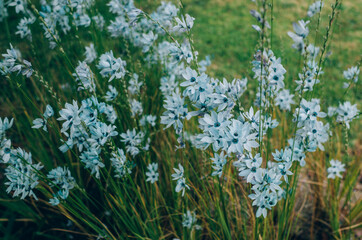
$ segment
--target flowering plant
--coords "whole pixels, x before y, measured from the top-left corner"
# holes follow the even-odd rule
[[[315,40],[323,34],[319,32],[324,1],[316,1],[309,6],[305,17],[292,24],[291,31],[284,34],[290,38],[293,55],[300,61],[294,73],[286,66],[287,59],[275,45],[274,1],[258,0],[250,14],[253,19],[252,29],[256,38],[256,48],[249,65],[250,73],[230,79],[214,76],[211,69],[212,57],[200,58],[193,36],[198,20],[187,13],[182,1],[177,5],[163,1],[154,11],[138,9],[132,0],[111,0],[107,3],[91,0],[55,0],[34,2],[29,0],[21,0],[4,2],[0,0],[0,20],[8,27],[9,14],[19,19],[16,34],[19,39],[27,39],[29,49],[10,43],[0,61],[1,80],[11,91],[1,96],[13,110],[18,102],[24,111],[0,116],[0,155],[7,195],[25,200],[26,209],[36,209],[37,217],[46,215],[48,228],[53,221],[57,226],[51,228],[93,239],[159,238],[190,239],[292,239],[298,231],[296,224],[306,203],[314,202],[313,215],[326,214],[331,238],[351,237],[351,232],[360,219],[360,202],[352,201],[353,190],[359,175],[358,155],[349,156],[349,134],[359,116],[358,103],[351,90],[359,85],[360,61],[339,75],[346,80],[341,87],[345,92],[333,102],[326,101],[320,91],[328,72],[327,63],[332,31],[341,7],[341,1],[337,0],[332,4],[326,30],[322,42]],[[313,191],[317,197],[303,198],[303,187],[300,183],[309,183],[307,191]],[[310,236],[317,236],[312,226]],[[8,40],[12,36],[7,28]]]

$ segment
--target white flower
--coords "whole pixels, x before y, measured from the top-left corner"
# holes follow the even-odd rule
[[[190,15],[186,14],[186,21],[183,16],[182,19],[181,19],[177,17],[175,19],[178,25],[174,26],[173,31],[176,32],[182,33],[183,32],[190,31],[192,29],[194,22],[195,18],[191,17]]]
[[[223,152],[222,151],[220,155],[216,153],[215,154],[214,158],[211,158],[212,162],[213,160],[213,165],[212,167],[214,170],[212,174],[212,176],[214,176],[219,175],[217,176],[221,177],[224,165],[227,163],[227,158],[226,160],[227,155]]]
[[[48,104],[46,107],[46,109],[43,115],[45,119],[52,117],[54,115],[54,111],[52,107]]]
[[[189,189],[191,188],[186,184],[186,178],[184,176],[184,169],[182,165],[180,163],[179,165],[178,164],[179,168],[180,169],[174,168],[175,173],[173,174],[172,175],[173,180],[177,180],[177,183],[175,191],[178,192],[182,191],[182,196],[184,196],[185,190],[186,188]]]
[[[26,0],[11,0],[10,2],[9,0],[8,6],[12,6],[16,8],[15,9],[16,13],[23,12],[25,12],[26,4]]]
[[[343,164],[339,161],[337,160],[333,160],[333,158],[330,162],[331,165],[332,166],[327,169],[328,175],[327,177],[333,179],[336,177],[342,178],[342,177],[341,173],[345,171],[345,164]]]
[[[345,79],[349,80],[353,80],[353,82],[357,83],[360,71],[361,70],[357,67],[359,66],[354,66],[343,72],[343,74],[345,78]]]
[[[337,122],[344,122],[349,130],[350,127],[350,124],[349,124],[353,119],[358,118],[359,114],[359,112],[357,108],[357,104],[352,105],[348,100],[347,102],[341,103],[340,104],[336,111],[338,115],[337,116]]]
[[[315,2],[309,6],[307,14],[308,17],[311,17],[317,13],[319,13],[324,5],[324,2],[320,1],[317,1]]]
[[[124,61],[120,58],[115,58],[113,55],[112,49],[111,51],[101,55],[99,63],[97,66],[100,71],[101,69],[100,74],[104,77],[110,77],[109,81],[111,81],[115,78],[120,79],[124,77],[126,73],[126,68],[125,70],[126,62]]]
[[[85,61],[85,62],[90,63],[91,63],[97,58],[97,54],[93,43],[91,43],[88,47],[86,46],[85,48],[86,50],[84,54],[86,56]]]
[[[183,177],[184,171],[184,169],[182,165],[180,164],[178,164],[179,168],[180,169],[174,168],[173,168],[175,172],[175,173],[171,175],[173,179],[171,180],[177,180]]]
[[[11,140],[9,139],[3,139],[0,146],[0,157],[1,161],[0,162],[6,163],[10,160],[11,152]]]
[[[182,178],[178,180],[177,183],[175,191],[178,192],[182,191],[182,196],[184,196],[185,190],[186,188],[189,189],[191,188],[186,184],[186,179],[184,178]]]
[[[2,137],[5,133],[5,131],[11,128],[13,124],[14,120],[13,117],[9,122],[9,119],[7,118],[1,119],[0,117],[0,138],[2,138]]]
[[[66,132],[69,128],[70,127],[74,125],[80,125],[81,121],[79,114],[81,110],[81,108],[80,110],[77,103],[74,99],[73,101],[73,104],[66,103],[65,105],[65,109],[60,110],[59,113],[61,117],[56,120],[60,120],[59,121],[65,120],[65,121],[62,125],[61,133],[62,132]]]
[[[194,229],[200,230],[201,228],[202,227],[196,224],[197,219],[196,217],[196,213],[195,211],[191,212],[190,210],[186,210],[188,211],[184,214],[183,215],[183,219],[182,223],[183,227],[185,227],[189,229],[196,228]]]
[[[90,91],[88,92],[94,92],[96,87],[95,84],[94,75],[90,68],[85,61],[83,62],[81,62],[79,61],[78,65],[75,70],[76,71],[73,75],[78,83],[79,87],[78,86],[78,90],[86,89]]]
[[[152,163],[147,166],[148,171],[146,173],[147,177],[146,181],[148,182],[149,181],[152,183],[156,183],[154,182],[158,181],[159,173],[157,172],[158,168],[158,164],[156,163]]]

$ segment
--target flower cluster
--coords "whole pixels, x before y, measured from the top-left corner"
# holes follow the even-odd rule
[[[115,177],[120,178],[122,178],[131,173],[134,166],[133,162],[127,160],[126,155],[125,155],[123,150],[121,149],[117,149],[117,151],[112,153],[112,156],[114,156],[110,159],[115,172]]]
[[[180,164],[177,166],[180,168],[174,168],[175,173],[173,174],[172,175],[173,180],[175,180],[177,181],[177,185],[176,186],[175,191],[178,192],[182,191],[182,196],[184,196],[185,190],[190,188],[186,183],[186,178],[184,176],[184,169],[182,165]]]
[[[358,81],[360,71],[359,66],[356,66],[352,67],[343,72],[343,75],[346,80],[349,80],[349,84],[348,82],[346,82],[343,84],[343,88],[348,88],[351,84],[352,82],[357,83]]]
[[[96,51],[93,43],[90,43],[90,45],[85,47],[85,51],[84,56],[85,54],[85,59],[84,61],[89,64],[93,62],[96,58],[97,60],[97,53]]]
[[[335,121],[349,129],[352,121],[360,116],[357,106],[347,101],[336,107],[329,107],[327,115],[324,111],[322,100],[312,97],[323,71],[321,64],[320,48],[308,43],[310,18],[321,11],[324,1],[317,1],[310,6],[307,13],[308,18],[293,24],[294,32],[287,32],[293,41],[292,47],[298,50],[304,60],[302,69],[295,81],[295,91],[288,89],[289,82],[285,81],[287,72],[279,58],[265,45],[254,53],[252,64],[253,79],[258,86],[252,106],[242,106],[242,98],[248,83],[248,78],[227,80],[212,77],[206,71],[211,62],[210,56],[200,61],[193,45],[191,31],[196,19],[179,10],[175,5],[163,2],[154,12],[148,14],[137,8],[132,0],[110,0],[107,5],[113,17],[107,24],[101,14],[89,16],[96,0],[52,0],[41,2],[40,23],[52,48],[60,44],[63,36],[69,33],[73,26],[82,28],[95,27],[101,34],[106,33],[113,38],[121,38],[127,55],[136,48],[149,68],[160,63],[162,67],[159,89],[163,96],[163,112],[161,116],[150,111],[144,96],[147,92],[146,74],[130,61],[124,61],[126,55],[115,56],[112,50],[98,53],[103,47],[89,41],[84,49],[84,61],[79,61],[72,74],[81,95],[85,94],[87,98],[73,99],[59,110],[56,124],[61,126],[61,152],[72,151],[95,180],[109,176],[108,167],[118,182],[131,175],[136,164],[146,164],[147,170],[141,174],[145,181],[157,186],[159,179],[159,162],[144,160],[145,152],[149,151],[152,137],[159,117],[164,129],[174,127],[179,150],[191,146],[204,151],[210,150],[211,176],[221,181],[228,172],[224,170],[229,162],[238,170],[238,179],[250,185],[248,196],[256,210],[256,217],[266,217],[269,211],[281,200],[287,198],[290,193],[291,179],[295,169],[306,165],[308,152],[322,151],[332,133],[324,118],[335,116]],[[77,185],[68,168],[58,166],[46,175],[40,173],[44,166],[33,161],[31,154],[20,148],[14,149],[10,140],[4,134],[13,124],[13,120],[0,119],[0,151],[1,163],[7,164],[5,171],[7,192],[22,199],[29,196],[37,199],[35,190],[41,181],[48,184],[52,195],[49,204],[56,206],[65,201]],[[20,53],[11,45],[0,64],[0,74],[7,75],[17,72],[30,79],[34,71],[30,62],[22,59]],[[10,1],[5,4],[15,8],[16,13],[24,15],[17,27],[17,33],[22,38],[32,39],[31,26],[36,20],[24,0]],[[184,196],[186,191],[195,190],[191,176],[186,171],[191,163],[185,159],[182,166],[178,161],[171,176],[176,185],[174,190]],[[281,115],[290,117],[295,128],[291,136],[285,138],[276,150],[273,145],[265,151],[265,142],[279,125]],[[42,116],[33,120],[33,128],[52,131],[48,121],[55,113],[51,105],[47,105]],[[263,16],[265,12],[252,10],[251,14],[258,23],[252,27],[262,36],[270,25]],[[190,230],[198,229],[196,212],[188,210],[183,215],[182,226]],[[336,160],[331,160],[327,178],[341,177],[346,165]],[[355,66],[342,73],[348,81],[343,87],[347,88],[358,82],[359,66]],[[0,0],[0,22],[8,15]],[[188,125],[198,125],[189,133]]]
[[[61,151],[64,152],[76,145],[81,153],[80,158],[85,165],[85,167],[90,169],[92,174],[99,178],[99,170],[104,167],[104,163],[100,160],[101,147],[105,145],[111,138],[118,135],[116,128],[113,124],[117,118],[116,112],[112,106],[98,101],[96,97],[92,97],[82,101],[80,108],[75,100],[72,104],[68,103],[65,104],[65,108],[59,111],[60,116],[57,121],[63,121],[61,132],[68,138],[60,148]],[[102,117],[103,114],[110,123],[110,125],[97,119]]]
[[[12,149],[10,154],[10,158],[8,161],[8,165],[5,171],[5,175],[8,181],[4,184],[8,186],[6,190],[8,193],[12,192],[13,197],[20,196],[21,200],[28,196],[33,196],[36,200],[37,198],[33,190],[39,183],[39,179],[38,172],[44,167],[39,163],[33,163],[31,153],[25,152],[23,149],[19,148],[17,149]]]
[[[33,70],[32,65],[29,61],[21,59],[21,55],[19,51],[16,48],[15,50],[11,44],[10,45],[10,49],[7,49],[7,53],[1,55],[4,57],[4,60],[0,62],[0,73],[3,75],[10,74],[15,72],[20,73],[28,78],[33,74]]]
[[[224,152],[220,152],[222,153],[220,155],[216,153],[215,154],[214,158],[211,158],[213,164],[212,169],[213,167],[214,171],[212,174],[212,176],[218,175],[217,176],[221,177],[223,169],[223,168],[227,162],[226,156]]]
[[[297,162],[303,167],[306,163],[306,153],[324,149],[324,145],[330,136],[329,125],[320,121],[328,115],[321,110],[320,99],[306,99],[301,97],[304,92],[313,92],[315,84],[319,83],[319,77],[323,72],[316,59],[319,54],[319,48],[311,44],[306,45],[306,39],[309,35],[308,20],[301,20],[293,24],[294,32],[287,33],[294,41],[293,47],[299,50],[306,60],[304,67],[298,77],[296,91],[301,98],[299,107],[291,108],[295,103],[293,94],[285,86],[284,80],[286,71],[280,61],[269,48],[258,52],[254,55],[253,68],[254,78],[258,80],[259,85],[255,103],[259,110],[255,111],[251,106],[249,111],[236,114],[235,108],[238,104],[238,100],[246,89],[246,79],[229,82],[225,79],[221,81],[210,77],[201,69],[194,69],[186,65],[199,60],[192,58],[188,59],[184,51],[178,51],[182,47],[176,43],[161,43],[158,55],[152,58],[159,59],[164,64],[168,74],[161,79],[160,89],[165,97],[164,107],[166,110],[161,117],[161,122],[167,128],[173,126],[178,137],[179,148],[185,147],[184,136],[188,138],[195,147],[205,149],[211,146],[214,152],[212,160],[213,176],[221,176],[228,158],[237,158],[233,165],[239,169],[239,175],[252,185],[252,193],[249,197],[257,208],[257,217],[267,215],[267,210],[276,205],[278,201],[285,197],[285,186],[289,183],[288,176],[293,174],[292,170],[293,162]],[[293,112],[294,120],[297,128],[294,136],[288,140],[287,146],[273,153],[274,161],[269,161],[265,167],[261,153],[253,153],[259,146],[267,132],[278,126],[279,122],[271,117],[269,109],[277,105],[281,110]],[[200,133],[193,136],[186,135],[184,128],[184,123],[194,117],[198,117]],[[183,174],[183,168],[180,164],[178,169],[173,169],[177,172],[172,175],[173,179],[180,181],[176,188],[177,192],[185,189],[184,182],[179,180]],[[358,115],[357,107],[345,106],[350,108],[350,115],[338,120],[347,124]],[[175,29],[179,32],[187,32],[188,19],[176,19],[178,24]],[[250,12],[262,26],[269,27],[268,23],[263,21],[260,13],[256,11]],[[319,11],[323,4],[318,2],[310,7],[308,15],[313,15]],[[261,26],[253,26],[257,31],[261,32]],[[184,80],[178,84],[179,78]],[[188,110],[190,104],[193,110]],[[167,56],[175,56],[173,59]],[[189,18],[191,24],[193,19]]]
[[[200,230],[201,228],[201,226],[195,223],[197,222],[196,213],[195,211],[191,212],[192,211],[188,210],[187,211],[183,216],[182,226],[191,230],[191,229],[195,228],[196,230]]]
[[[74,25],[78,27],[90,27],[92,20],[101,30],[104,23],[104,18],[100,15],[96,15],[91,18],[87,13],[93,5],[95,1],[91,0],[80,0],[68,2],[69,1],[50,0],[52,1],[40,1],[41,7],[40,15],[43,20],[41,24],[43,27],[45,37],[49,40],[50,48],[54,48],[60,40],[58,29],[62,31],[62,33],[66,34],[71,30],[71,26]],[[20,35],[21,38],[25,38],[32,39],[32,35],[30,27],[35,21],[35,18],[33,14],[30,10],[26,0],[9,0],[6,5],[15,8],[16,13],[24,16],[20,21],[17,27],[18,31],[15,33]],[[0,5],[0,10],[5,12],[0,13],[0,19],[1,19],[7,16],[7,9]]]
[[[12,193],[13,197],[20,196],[21,200],[28,196],[37,199],[37,197],[34,192],[34,190],[39,183],[39,176],[38,172],[44,167],[39,163],[33,163],[32,154],[27,152],[20,148],[14,149],[11,144],[11,140],[6,138],[5,134],[7,130],[11,128],[13,124],[13,119],[9,120],[8,118],[0,119],[0,150],[1,162],[6,164],[7,166],[5,169],[5,175],[7,180],[4,184],[7,186],[6,193]]]
[[[308,17],[311,17],[320,12],[324,5],[324,2],[322,1],[317,1],[315,2],[309,6],[307,14]]]
[[[128,130],[124,133],[121,134],[122,141],[121,139],[121,141],[125,143],[127,152],[131,154],[134,157],[140,153],[141,149],[146,150],[148,149],[148,145],[147,143],[144,147],[144,139],[145,135],[144,132],[140,131],[141,132],[137,132],[136,129],[131,129],[133,130]]]
[[[349,130],[350,126],[350,122],[355,119],[359,117],[359,111],[357,108],[357,104],[352,105],[349,101],[347,101],[342,104],[341,102],[339,106],[336,110],[337,117],[336,121],[338,122],[342,122],[347,125],[346,126]]]
[[[293,26],[294,32],[289,31],[288,34],[292,39],[294,42],[295,43],[291,46],[294,48],[302,52],[304,52],[305,43],[304,41],[306,37],[307,37],[309,33],[309,28],[306,26],[308,25],[310,21],[299,20],[297,23],[293,23]]]
[[[262,87],[258,89],[257,97],[255,101],[255,104],[260,107],[269,107],[271,103],[270,101],[274,100],[279,107],[283,110],[289,110],[294,103],[293,98],[294,95],[289,93],[289,90],[284,89],[285,86],[284,81],[284,76],[286,71],[281,63],[281,59],[275,57],[273,52],[270,50],[268,51],[264,51],[263,54],[259,51],[255,54],[254,58],[253,65],[254,78],[258,80],[259,83]]]
[[[50,181],[50,186],[55,188],[57,191],[54,195],[52,199],[50,199],[50,203],[53,205],[58,205],[60,202],[59,198],[63,199],[67,198],[69,194],[69,190],[73,189],[76,185],[75,180],[71,175],[71,174],[68,168],[64,167],[57,167],[49,172],[47,176],[47,177],[51,182]]]
[[[43,115],[43,118],[38,118],[33,120],[33,124],[32,128],[36,128],[37,129],[41,128],[45,131],[47,131],[47,120],[54,115],[54,111],[52,107],[49,104],[48,106],[47,104],[46,109]]]
[[[104,77],[110,77],[108,81],[112,81],[114,78],[119,79],[123,78],[125,76],[126,72],[125,65],[126,67],[126,62],[124,61],[120,58],[115,58],[113,54],[112,50],[102,55],[101,54],[99,63],[97,66],[100,71],[100,74]]]
[[[95,76],[94,75],[89,67],[86,62],[79,62],[78,65],[75,70],[76,71],[73,75],[78,83],[79,86],[78,89],[79,90],[85,89],[89,91],[90,92],[94,92],[96,87],[95,84],[95,79],[94,81]]]

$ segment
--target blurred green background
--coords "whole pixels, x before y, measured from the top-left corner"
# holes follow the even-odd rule
[[[228,79],[251,76],[251,61],[255,52],[258,33],[250,26],[257,21],[250,15],[249,11],[257,8],[256,4],[250,0],[183,0],[185,11],[195,18],[193,30],[193,36],[196,49],[202,59],[207,55],[212,55],[212,64],[208,71],[210,75],[220,78],[224,77]],[[319,89],[323,94],[321,98],[329,103],[338,104],[337,99],[341,98],[344,92],[342,88],[343,82],[343,71],[357,63],[361,57],[362,29],[362,0],[348,0],[343,2],[333,31],[328,50],[328,57],[325,63],[324,73]],[[297,0],[274,0],[274,20],[272,49],[277,57],[282,57],[282,63],[288,72],[285,81],[288,88],[301,70],[299,62],[299,55],[296,50],[291,48],[293,41],[286,33],[293,30],[292,23],[302,19],[306,19],[308,7],[316,0],[301,1]],[[329,20],[328,16],[331,12],[331,4],[335,1],[327,0],[324,4],[321,14],[320,31],[317,37],[316,45],[320,47]],[[142,9],[153,8],[157,7],[161,1],[149,0],[135,0],[136,5]],[[316,14],[309,25],[309,29],[314,29],[316,25],[318,16]],[[310,39],[315,39],[316,31],[310,30]],[[361,100],[361,94],[357,94],[358,100]],[[176,4],[179,1],[170,1]]]

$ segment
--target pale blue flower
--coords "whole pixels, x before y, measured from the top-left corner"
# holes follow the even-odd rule
[[[46,107],[46,109],[43,115],[45,119],[52,117],[54,115],[54,111],[52,107],[48,104]]]
[[[193,26],[195,18],[191,17],[190,15],[186,14],[186,20],[182,15],[182,18],[181,19],[177,17],[175,18],[177,25],[173,27],[173,31],[176,32],[181,33],[186,32],[191,30]]]
[[[109,87],[108,85],[109,91],[106,92],[106,96],[105,97],[106,101],[112,101],[117,97],[118,93],[118,91],[113,86],[109,85]]]
[[[13,197],[20,196],[21,200],[28,196],[33,196],[36,200],[37,198],[33,190],[34,190],[39,183],[38,171],[44,167],[39,163],[35,164],[32,162],[31,153],[28,153],[23,150],[19,148],[15,150],[11,158],[8,163],[9,163],[8,167],[5,170],[5,175],[8,180],[4,184],[8,186],[6,190],[8,193],[12,192]]]
[[[276,149],[274,153],[272,153],[272,154],[274,158],[274,160],[278,161],[279,162],[291,162],[291,157],[292,153],[291,149],[287,148],[288,149],[281,149],[280,151]]]
[[[279,92],[278,93],[275,99],[275,104],[280,107],[281,110],[285,110],[290,111],[291,109],[291,105],[295,103],[293,99],[294,95],[289,93],[291,92],[287,89],[284,89]]]
[[[112,158],[110,159],[115,172],[115,177],[119,178],[123,178],[124,177],[128,174],[131,174],[133,166],[135,165],[131,162],[129,160],[128,162],[123,150],[118,148],[117,151],[112,153]]]
[[[59,205],[60,202],[58,198],[54,195],[54,197],[50,199],[49,198],[49,202],[52,206],[56,206]]]
[[[56,120],[63,121],[63,120],[66,122],[63,122],[61,132],[64,132],[68,130],[71,126],[76,125],[76,126],[80,124],[81,122],[81,120],[79,116],[80,110],[76,101],[74,100],[73,99],[73,104],[66,103],[65,106],[66,108],[59,111],[60,117]]]
[[[90,63],[91,63],[97,58],[97,54],[93,43],[89,44],[91,45],[85,47],[85,54],[84,52],[85,57],[86,57],[84,61],[89,64]]]
[[[29,25],[33,24],[35,20],[35,18],[33,17],[28,17],[30,18],[23,17],[25,18],[22,18],[17,26],[17,30],[16,34],[19,34],[21,38],[26,38],[31,41],[32,40],[32,36],[31,31],[29,27]]]
[[[309,29],[305,26],[309,23],[309,21],[299,20],[298,23],[293,23],[293,27],[295,32],[288,32],[288,35],[293,39],[294,43],[292,47],[298,50],[303,52],[304,48],[304,38],[306,38],[307,37],[309,33]]]
[[[11,140],[9,139],[2,139],[0,146],[0,157],[1,161],[0,162],[6,163],[10,160],[11,152]]]
[[[262,163],[262,159],[259,153],[254,156],[254,158],[250,153],[249,155],[239,159],[239,163],[233,164],[238,167],[239,167],[239,176],[241,176],[245,178],[248,183],[249,183],[256,179],[255,178],[258,173],[258,169],[260,168]],[[244,162],[244,164],[240,164],[240,161]]]
[[[216,113],[215,111],[211,111],[211,115],[209,114],[205,114],[204,117],[199,119],[200,127],[201,128],[205,131],[211,131],[211,133],[214,129],[218,131],[225,131],[230,124],[232,122],[227,119],[230,117],[228,112],[225,111],[223,112]]]
[[[177,168],[173,168],[175,172],[175,173],[170,176],[172,176],[172,180],[178,180],[182,178],[183,178],[184,173],[184,169],[182,165],[180,164],[178,164],[178,168],[179,166],[178,170]]]
[[[100,30],[103,30],[105,23],[104,17],[100,14],[97,15],[92,17],[92,19],[95,23],[96,27]]]
[[[333,158],[330,162],[330,164],[331,166],[327,169],[328,175],[327,177],[333,179],[336,177],[342,178],[341,172],[342,173],[346,170],[345,168],[345,164],[343,164],[339,161],[337,160],[333,160]]]
[[[147,115],[143,116],[140,120],[140,125],[142,126],[146,126],[146,124],[150,124],[153,128],[156,124],[156,122],[157,116],[151,115]]]
[[[187,228],[191,230],[191,229],[195,228],[196,230],[200,230],[201,228],[201,226],[196,224],[197,220],[196,216],[196,212],[195,211],[191,212],[190,210],[186,210],[188,211],[184,214],[183,215],[182,226]]]
[[[127,130],[126,133],[122,133],[121,136],[121,142],[123,142],[126,144],[126,148],[127,152],[131,154],[134,158],[140,151],[141,146],[142,148],[142,142],[144,139],[145,134],[142,131],[137,133],[135,128],[131,130]]]
[[[96,122],[95,124],[90,126],[89,129],[89,130],[91,134],[91,139],[89,139],[93,144],[95,146],[100,145],[102,146],[109,140],[113,137],[118,135],[118,132],[114,129],[116,129],[116,126],[112,125],[108,125],[102,122]]]
[[[158,36],[159,35],[155,34],[151,31],[147,34],[143,33],[142,36],[141,43],[142,41],[143,47],[142,52],[146,53],[146,51],[147,53],[154,42],[155,42]]]
[[[81,162],[83,162],[85,164],[85,168],[91,170],[91,174],[95,174],[95,177],[99,179],[100,177],[100,172],[99,174],[100,169],[104,167],[105,166],[103,162],[102,163],[100,157],[99,159],[100,150],[89,148],[91,149],[89,149],[81,154],[80,156]]]
[[[182,82],[180,85],[180,86],[184,86],[184,87],[188,86],[193,85],[196,83],[198,75],[197,72],[189,67],[187,67],[185,71],[182,75],[183,77],[186,81]]]
[[[175,129],[175,130],[179,130],[183,128],[183,125],[182,120],[186,119],[190,117],[190,115],[188,115],[188,110],[184,103],[184,99],[181,96],[178,91],[177,91],[171,94],[171,96],[167,96],[165,102],[164,106],[167,110],[165,111],[161,117],[161,124],[167,125],[166,126],[165,128],[171,127],[169,126],[173,125]]]
[[[158,181],[159,173],[157,172],[158,170],[158,164],[156,163],[152,163],[148,165],[147,168],[148,171],[146,173],[147,178],[146,180],[147,182],[156,183],[154,182]]]
[[[84,60],[84,62],[80,62],[79,60],[78,65],[75,70],[76,72],[77,73],[73,73],[73,75],[78,83],[79,86],[78,89],[79,90],[85,89],[89,91],[90,92],[94,92],[96,87],[95,84],[94,75],[90,68],[86,63]]]
[[[7,16],[8,18],[8,12],[6,6],[5,8],[5,3],[3,0],[1,1],[0,2],[0,22],[2,22]]]
[[[38,118],[36,119],[34,119],[32,123],[33,123],[32,129],[33,128],[37,129],[41,128],[45,131],[47,131],[47,125],[46,127],[47,122],[46,119]]]
[[[221,177],[223,169],[223,168],[227,162],[227,158],[226,160],[227,155],[223,152],[222,151],[220,155],[216,153],[214,154],[214,158],[211,158],[213,164],[212,167],[215,170],[212,172],[212,176],[214,176],[219,175],[217,176]]]
[[[320,48],[313,45],[314,44],[309,44],[307,48],[308,56],[308,58],[312,58],[314,60],[318,55],[320,51]]]
[[[354,119],[359,117],[359,111],[357,108],[357,104],[352,105],[349,101],[347,101],[342,104],[341,102],[340,104],[336,111],[338,115],[337,116],[337,122],[344,122],[349,130],[350,127],[350,122]]]
[[[140,89],[143,84],[143,82],[139,82],[138,79],[139,79],[139,75],[135,73],[133,73],[132,77],[129,82],[128,91],[129,91],[131,95],[135,95],[139,93],[140,93]]]
[[[91,19],[87,14],[83,14],[77,17],[79,18],[75,20],[75,24],[78,26],[89,27],[91,23]]]
[[[112,81],[114,78],[119,79],[123,78],[125,76],[126,72],[125,65],[126,67],[126,62],[124,61],[120,58],[115,58],[113,54],[112,50],[108,52],[105,52],[107,53],[101,55],[99,63],[97,66],[100,71],[101,69],[100,74],[104,77],[110,77],[109,81]]]
[[[144,112],[143,111],[142,103],[136,100],[137,99],[133,99],[130,101],[131,113],[132,117],[134,117],[138,115],[140,115]]]
[[[317,13],[319,13],[324,5],[324,2],[322,1],[317,1],[315,2],[309,6],[307,14],[308,17],[312,17],[313,16]]]
[[[287,184],[288,182],[288,175],[293,175],[293,174],[289,169],[291,168],[292,164],[292,162],[281,162],[283,163],[278,163],[277,165],[279,172],[282,176],[284,179]]]
[[[47,176],[47,178],[52,182],[48,185],[55,188],[56,192],[53,196],[54,198],[50,199],[50,203],[54,206],[59,204],[60,203],[59,198],[63,199],[67,198],[69,194],[69,190],[73,189],[76,185],[75,180],[71,175],[71,174],[68,168],[64,167],[57,167],[49,172]]]
[[[308,36],[309,32],[309,28],[306,26],[310,21],[299,20],[298,23],[293,23],[293,28],[295,32],[295,34],[303,38],[306,38]]]
[[[111,36],[116,38],[121,36],[128,37],[130,34],[130,29],[129,24],[123,16],[119,16],[113,21],[111,21],[111,24],[107,27],[108,31],[111,35]]]
[[[348,80],[351,80],[356,83],[358,82],[358,78],[359,76],[360,70],[358,66],[353,66],[355,67],[352,67],[345,71],[343,73],[344,78]]]
[[[234,119],[232,122],[231,126],[229,126],[229,130],[227,133],[228,141],[230,142],[230,146],[227,148],[228,153],[236,153],[236,152],[241,154],[245,151],[243,150],[251,151],[252,148],[256,148],[260,145],[255,141],[256,139],[257,133],[251,133],[251,125],[248,123],[243,123],[239,121]]]
[[[14,120],[13,117],[10,121],[6,116],[4,119],[0,118],[0,137],[1,139],[4,135],[6,131],[7,130],[11,128],[13,124]]]

